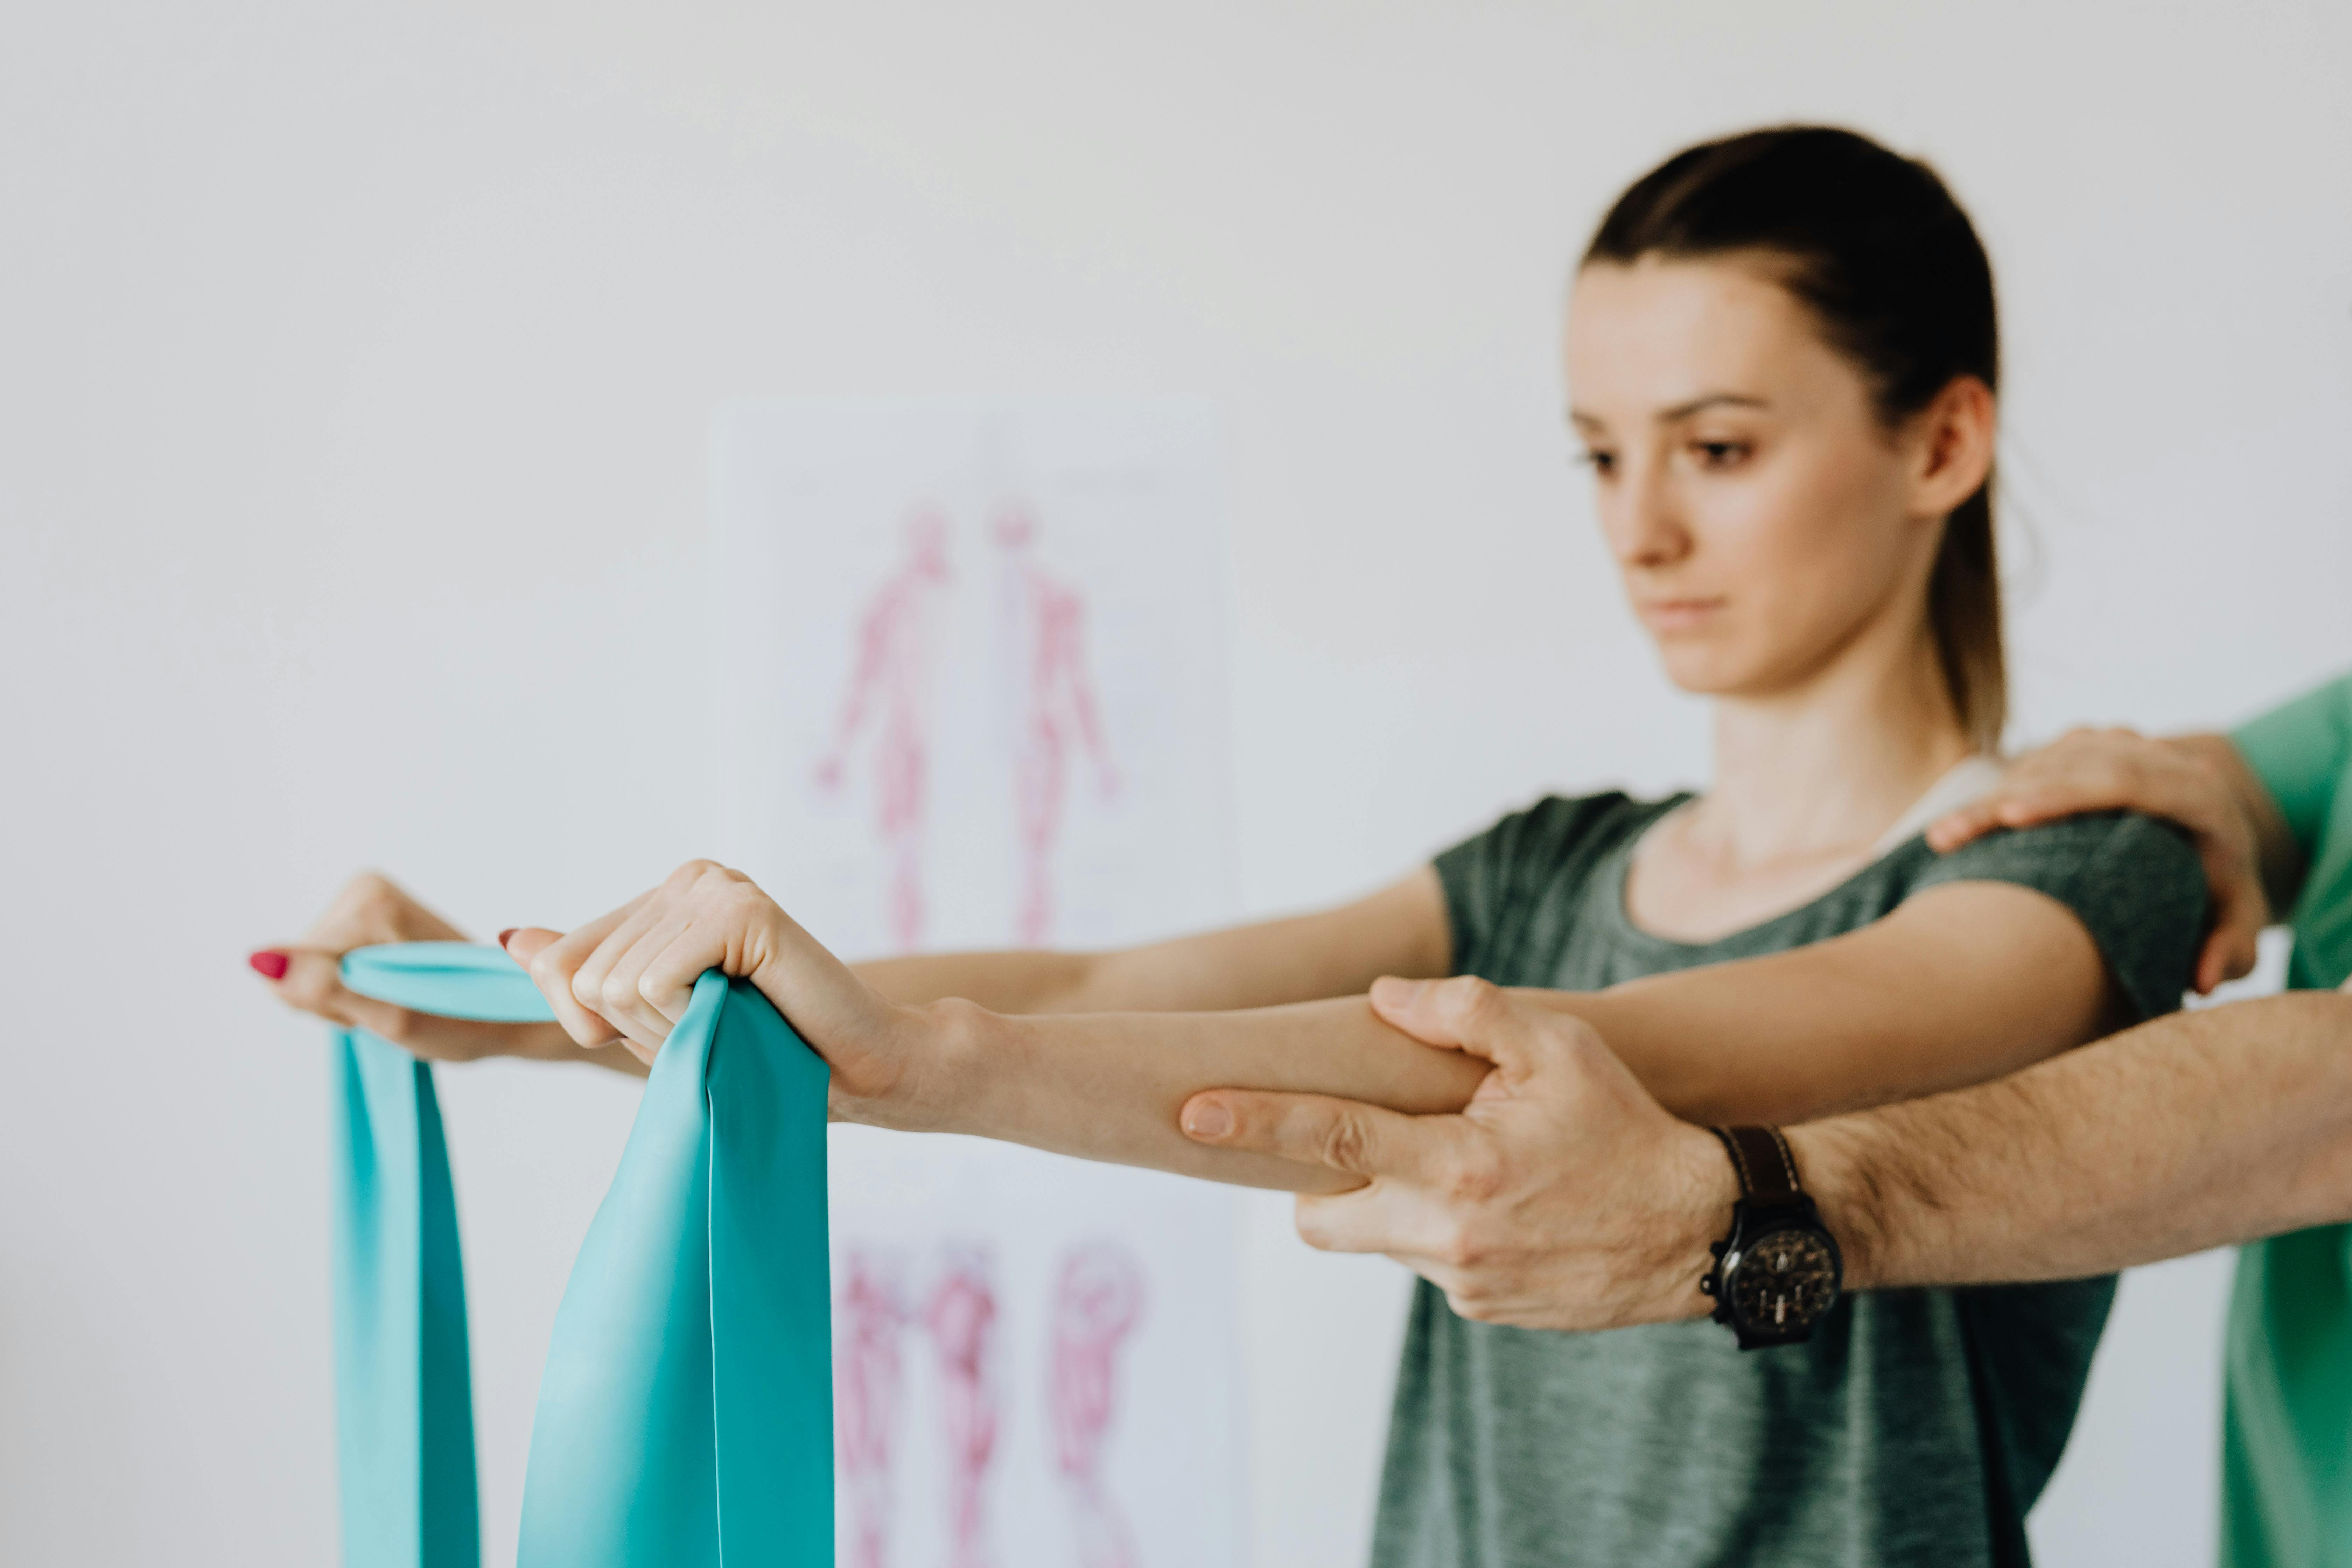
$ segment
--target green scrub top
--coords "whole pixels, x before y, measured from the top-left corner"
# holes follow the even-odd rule
[[[2352,1568],[2352,1226],[2335,1225],[2273,1238],[2242,1248],[2228,1329],[2221,1558],[2227,1568]],[[2305,857],[2308,877],[2290,920],[2294,938],[2288,984],[2292,988],[2333,988],[2352,973],[2352,674],[2244,725],[2232,739],[2273,798]]]

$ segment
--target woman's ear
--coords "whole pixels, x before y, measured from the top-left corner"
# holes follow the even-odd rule
[[[1997,431],[1997,398],[1984,381],[1975,375],[1960,375],[1950,381],[1915,421],[1916,453],[1913,478],[1913,513],[1925,518],[1947,516],[1984,485],[1992,469]]]

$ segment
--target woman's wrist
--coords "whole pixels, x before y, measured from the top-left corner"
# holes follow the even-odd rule
[[[895,1037],[879,1055],[892,1065],[888,1079],[857,1085],[835,1070],[832,1113],[835,1119],[898,1131],[993,1135],[1001,1132],[1001,1099],[1016,1076],[1010,1068],[1019,1047],[1017,1021],[960,998],[945,998],[919,1005],[893,1007],[888,1028]]]

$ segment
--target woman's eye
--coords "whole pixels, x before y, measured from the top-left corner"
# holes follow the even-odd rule
[[[1720,470],[1735,468],[1750,455],[1752,448],[1746,443],[1731,441],[1700,441],[1692,443],[1692,450],[1698,457],[1700,468],[1710,470]]]
[[[1616,454],[1603,450],[1587,448],[1579,454],[1578,461],[1591,468],[1597,474],[1606,477],[1613,473]]]

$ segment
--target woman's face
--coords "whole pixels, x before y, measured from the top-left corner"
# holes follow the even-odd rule
[[[1737,259],[1678,260],[1645,258],[1631,266],[1598,262],[1582,269],[1570,298],[1566,351],[1572,422],[1596,473],[1599,515],[1633,608],[1658,645],[1669,678],[1688,691],[1763,697],[1809,680],[1870,634],[1914,636],[1925,615],[1925,585],[1940,535],[1937,515],[1916,516],[1918,455],[1884,426],[1862,374],[1822,340],[1807,309],[1759,265]]]

